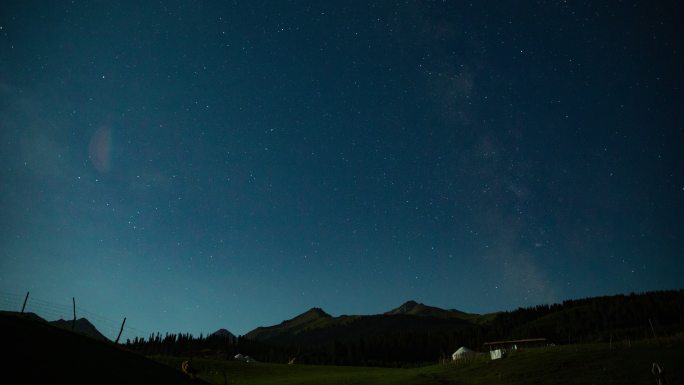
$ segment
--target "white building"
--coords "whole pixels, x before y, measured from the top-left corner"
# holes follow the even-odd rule
[[[474,355],[475,353],[474,351],[466,347],[462,346],[456,351],[452,354],[452,359],[455,360],[466,358],[466,357]]]

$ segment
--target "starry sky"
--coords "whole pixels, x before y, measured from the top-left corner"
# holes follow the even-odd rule
[[[592,296],[684,287],[684,179],[683,60],[684,22],[676,2],[362,1],[2,1],[0,11],[0,291],[71,304],[71,297],[89,311],[148,331],[206,333],[223,327],[241,335],[256,327],[275,324],[317,305],[333,315],[381,313],[412,299],[436,306],[482,313]]]

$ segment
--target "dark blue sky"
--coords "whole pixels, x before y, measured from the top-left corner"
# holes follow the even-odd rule
[[[589,296],[682,287],[684,272],[683,15],[675,2],[376,2],[237,1],[231,2],[55,2],[3,1],[0,14],[0,292],[33,294],[63,304],[73,296],[88,310],[116,320],[125,315],[131,325],[146,331],[207,333],[223,327],[241,335],[258,326],[274,324],[317,305],[334,315],[384,312],[409,299],[470,312],[488,312]]]

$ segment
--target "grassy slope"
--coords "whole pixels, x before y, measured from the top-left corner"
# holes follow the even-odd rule
[[[3,313],[0,317],[0,348],[3,354],[3,377],[0,382],[4,384],[9,376],[12,384],[142,384],[188,385],[192,384],[199,385],[200,381],[192,381],[180,372],[140,355],[128,351],[109,342],[97,340],[44,322],[15,314]]]
[[[662,341],[660,345],[643,343],[633,344],[631,348],[623,347],[609,349],[608,344],[572,345],[519,351],[501,360],[491,361],[483,357],[456,365],[450,364],[408,369],[348,367],[268,364],[263,363],[249,364],[230,361],[194,360],[196,366],[202,370],[200,377],[215,384],[224,384],[224,371],[229,384],[281,384],[285,385],[304,384],[329,384],[333,385],[376,384],[422,385],[433,384],[495,385],[504,384],[643,384],[656,382],[650,371],[652,363],[657,362],[665,369],[670,384],[684,383],[684,369],[679,369],[684,355],[684,340]],[[174,366],[180,365],[181,358],[156,357],[158,361]]]

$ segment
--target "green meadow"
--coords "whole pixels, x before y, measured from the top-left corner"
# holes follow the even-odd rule
[[[215,385],[264,385],[327,384],[334,385],[393,384],[416,385],[439,384],[487,385],[508,384],[655,384],[657,379],[651,371],[654,361],[662,367],[669,384],[684,384],[684,372],[682,362],[684,355],[684,338],[679,337],[653,341],[642,341],[633,343],[603,344],[580,344],[521,350],[514,352],[499,360],[492,361],[484,354],[466,361],[411,368],[392,368],[267,364],[194,358],[192,362],[200,371],[198,377]],[[184,359],[158,356],[154,360],[179,369]]]

